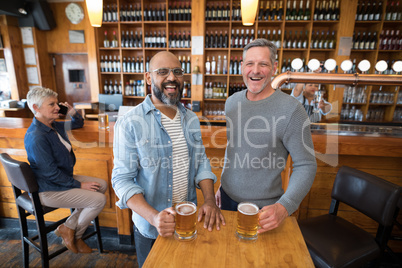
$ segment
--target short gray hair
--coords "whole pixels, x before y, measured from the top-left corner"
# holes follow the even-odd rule
[[[268,39],[258,38],[260,39],[256,39],[250,43],[245,46],[243,52],[243,60],[245,59],[247,51],[251,48],[254,47],[266,47],[268,48],[270,52],[270,57],[271,63],[273,66],[276,60],[277,49],[276,45],[272,42],[267,40]]]
[[[48,88],[42,87],[35,87],[30,90],[29,91],[27,95],[27,101],[29,109],[33,112],[35,116],[36,112],[33,107],[34,103],[39,108],[40,108],[46,98],[51,97],[55,97],[56,99],[58,95],[59,94]]]

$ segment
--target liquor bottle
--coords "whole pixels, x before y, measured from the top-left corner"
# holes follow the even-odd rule
[[[277,20],[280,21],[283,19],[283,14],[284,10],[283,12],[282,0],[279,1],[279,6],[277,14]]]
[[[313,20],[318,20],[319,8],[319,1],[317,0],[316,0],[315,4],[316,3],[313,16]]]
[[[103,22],[107,22],[108,20],[108,12],[106,11],[108,11],[106,7],[104,5],[103,8],[103,13],[102,20]]]
[[[191,73],[191,59],[189,55],[187,58],[187,59],[185,71],[187,73]]]
[[[218,8],[217,11],[217,20],[222,21],[223,19],[223,5],[224,4],[220,3],[217,8]]]
[[[120,12],[120,21],[127,21],[127,17],[125,16],[127,16],[127,12],[123,5],[121,5]],[[126,6],[127,8],[127,5]]]
[[[218,59],[216,65],[216,73],[218,74],[222,74],[222,62],[221,55],[218,55]]]
[[[335,16],[335,20],[339,20],[340,14],[339,0],[336,0],[335,8],[334,10]],[[381,11],[379,14],[383,13],[382,12],[382,8]]]
[[[107,5],[107,22],[111,22],[113,18],[112,10],[111,10],[109,5]]]
[[[377,41],[377,32],[375,32],[374,31],[373,36],[370,41],[369,49],[372,50],[376,49]]]
[[[207,60],[205,64],[205,74],[211,74],[211,63],[209,59],[209,56],[207,56]]]
[[[233,62],[233,69],[232,73],[235,75],[239,74],[238,73],[238,68],[239,62],[238,64],[237,56],[235,56],[235,58]]]
[[[287,3],[286,13],[285,20],[292,20],[290,19],[291,17],[291,10],[290,6],[291,8],[290,4],[291,6],[290,0],[288,0]]]
[[[307,48],[308,47],[307,42],[308,44],[308,36],[309,38],[308,34],[308,30],[305,31],[305,36],[303,40],[302,47],[303,48]]]
[[[110,47],[110,43],[107,36],[107,31],[104,32],[104,38],[105,36],[104,41],[104,46],[105,48],[109,48]]]
[[[264,19],[264,12],[263,5],[263,1],[261,1],[260,4],[258,16],[258,20],[261,21]]]
[[[299,5],[299,9],[297,13],[296,20],[304,20],[303,4],[303,0],[301,0]]]
[[[108,94],[113,94],[114,90],[113,89],[113,83],[111,79],[109,81],[108,90]]]
[[[225,33],[223,41],[223,48],[228,48],[228,34],[226,30]]]
[[[399,1],[397,1],[396,4],[395,9],[393,9],[393,12],[391,18],[392,21],[401,20],[401,13],[399,9]]]
[[[278,16],[276,6],[276,1],[274,1],[271,6],[271,12],[270,10],[271,16],[271,20],[274,21],[278,20]]]
[[[216,73],[216,63],[215,56],[212,56],[211,67],[211,74],[215,75]]]
[[[224,14],[224,20],[228,21],[230,16],[230,10],[229,3],[226,3],[226,6]]]
[[[394,9],[393,4],[394,6],[394,2],[392,1],[387,1],[387,5],[386,9],[385,20],[388,21],[392,20],[392,16]]]
[[[230,59],[229,68],[229,73],[230,75],[233,74],[233,55]]]
[[[119,46],[118,43],[117,36],[116,38],[116,33],[117,32],[113,31],[113,38],[112,42],[111,47],[115,48]]]
[[[329,6],[329,11],[330,15],[328,16],[328,20],[333,20],[335,21],[337,17],[336,13],[335,12],[335,3],[331,0]]]
[[[366,40],[366,32],[363,32],[362,36],[360,40],[358,49],[360,49],[360,50],[364,49]]]
[[[222,74],[227,74],[227,70],[228,66],[227,66],[228,64],[226,55],[224,55],[222,69]]]
[[[321,20],[328,20],[329,15],[329,11],[328,4],[326,1],[327,0],[324,0],[322,4],[320,15]]]
[[[270,4],[269,0],[268,2],[267,0],[266,5],[264,13],[264,18],[266,21],[271,19],[271,15]]]
[[[328,46],[329,49],[335,49],[336,43],[335,31],[332,31]]]
[[[118,20],[117,7],[116,3],[114,6],[113,4],[112,17],[113,22],[117,22]]]
[[[324,11],[326,3],[326,2],[327,1],[323,0],[324,1],[320,3],[320,8],[319,8],[317,16],[318,16],[317,20],[324,20],[324,12],[326,11]]]
[[[109,89],[108,82],[106,79],[104,82],[104,90],[103,88],[104,94],[108,94],[109,93]]]
[[[296,1],[294,0],[293,3],[293,7],[291,11],[291,14],[289,20],[297,20],[297,14],[296,5]]]

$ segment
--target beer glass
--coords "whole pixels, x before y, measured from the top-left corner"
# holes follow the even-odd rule
[[[257,205],[253,203],[249,202],[243,202],[238,204],[237,211],[237,223],[236,236],[241,239],[252,241],[257,239],[258,222],[259,214],[258,216],[259,209]]]
[[[321,111],[320,110],[318,107],[320,102],[322,98],[322,92],[323,91],[319,90],[315,92],[314,101],[314,108],[313,112],[317,113]]]
[[[197,207],[193,202],[185,201],[178,203],[175,207],[176,213],[175,224],[176,222],[175,234],[175,238],[182,241],[190,241],[196,238],[197,233],[196,226],[196,215]]]
[[[109,128],[109,123],[108,114],[102,113],[104,114],[99,114],[98,117],[98,123],[99,129],[104,130],[108,130]]]

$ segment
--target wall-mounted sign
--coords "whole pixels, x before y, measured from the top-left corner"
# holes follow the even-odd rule
[[[85,43],[85,39],[84,30],[69,30],[69,39],[70,43]]]

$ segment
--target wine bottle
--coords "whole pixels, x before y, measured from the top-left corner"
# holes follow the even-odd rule
[[[107,36],[107,31],[105,31],[104,34],[104,47],[106,48],[110,47],[110,43]]]
[[[205,64],[205,74],[207,74],[207,75],[211,74],[211,63],[209,59],[209,56],[207,56],[207,60]]]
[[[261,21],[264,19],[264,14],[263,1],[261,1],[260,4],[258,16],[258,20]]]
[[[295,19],[300,20],[304,20],[303,4],[303,0],[301,0],[299,5],[299,9],[297,13],[297,18]]]
[[[284,10],[283,12],[282,0],[280,0],[279,3],[279,7],[277,13],[277,20],[280,21],[283,19],[283,14]]]
[[[113,31],[113,38],[111,47],[116,48],[119,46],[118,43],[117,36],[116,38],[116,33],[117,32]]]
[[[287,6],[285,20],[290,20],[291,15],[290,0],[287,1]]]
[[[291,14],[289,20],[296,20],[297,18],[296,2],[295,0],[293,2],[293,7],[291,11]]]
[[[271,6],[270,15],[271,13],[271,18],[269,18],[273,21],[275,21],[279,18],[277,18],[278,16],[276,6],[276,1],[274,1]]]
[[[311,15],[310,4],[310,0],[307,0],[306,3],[306,5],[304,13],[303,20],[310,20]]]

